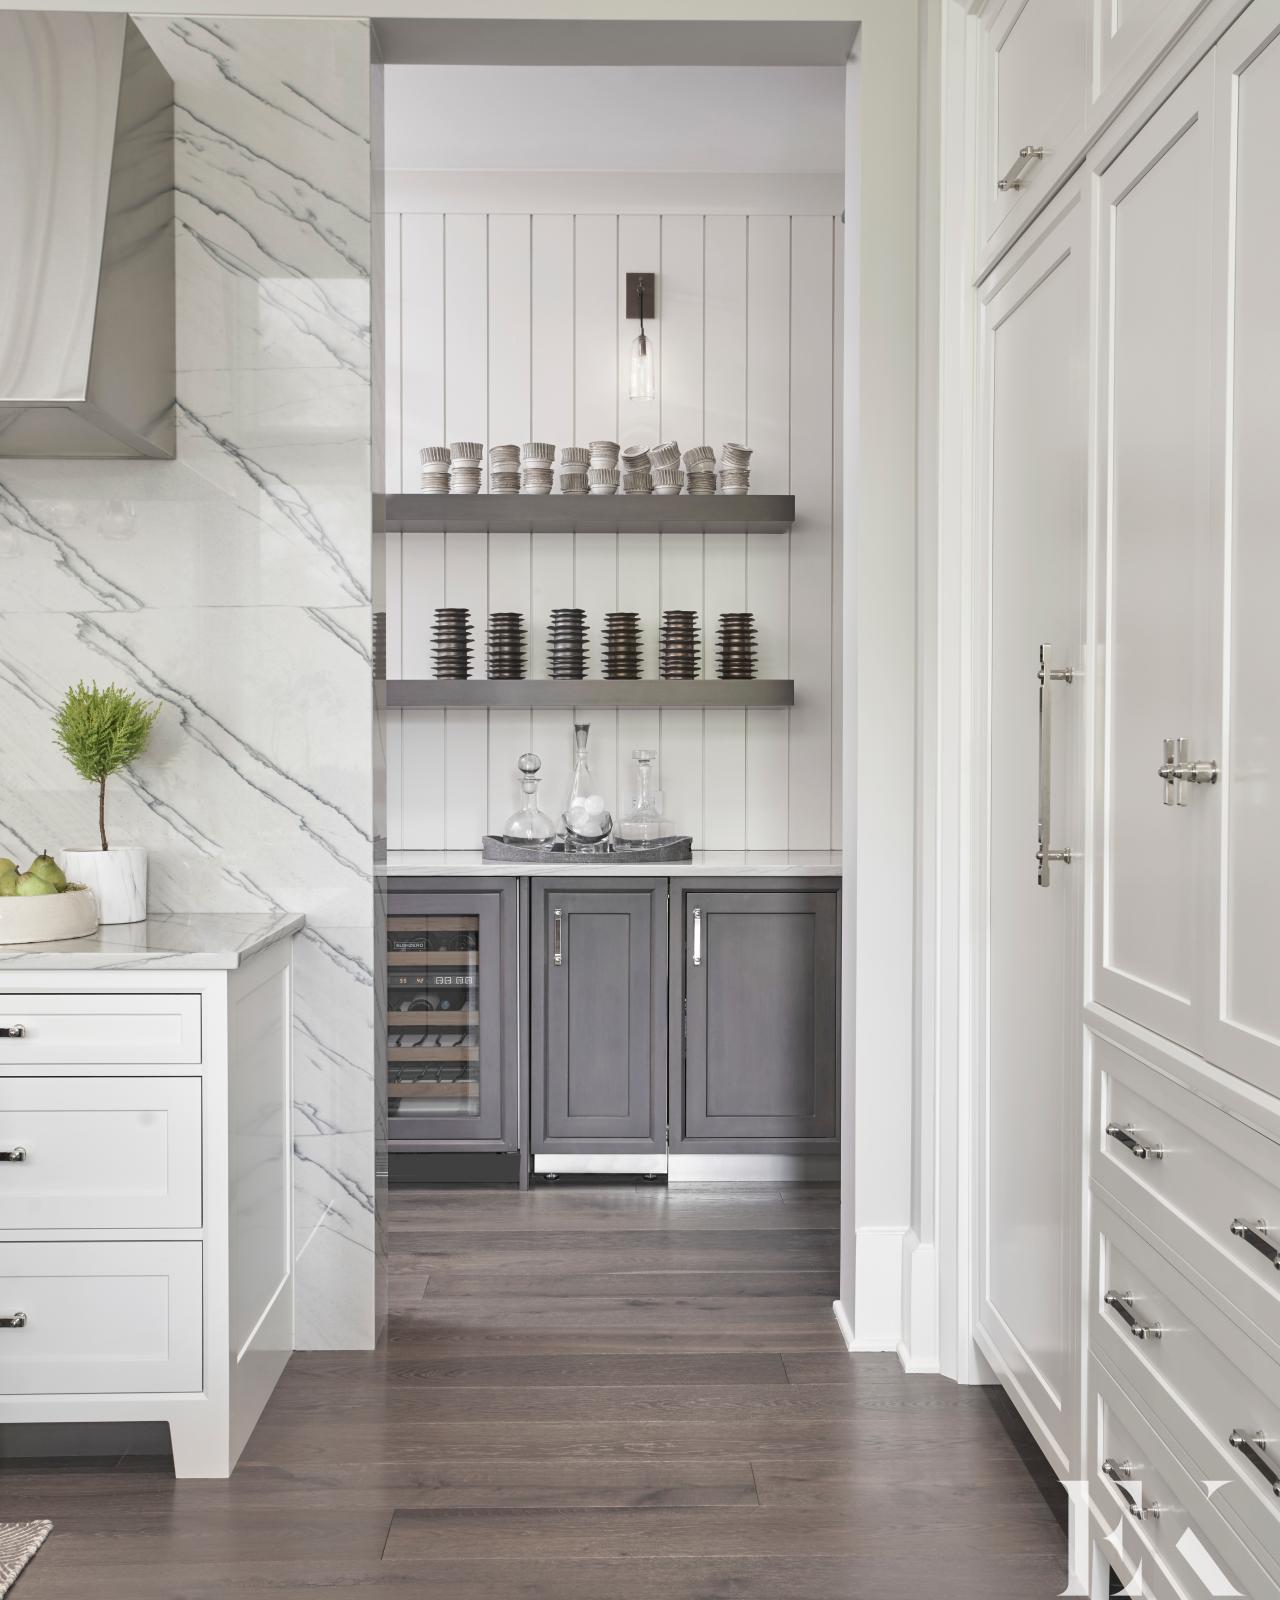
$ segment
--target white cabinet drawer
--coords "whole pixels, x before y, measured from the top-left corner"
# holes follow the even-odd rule
[[[1004,0],[984,36],[981,84],[983,133],[979,180],[982,247],[993,251],[1009,240],[1069,170],[1088,107],[1091,0]],[[1042,155],[1019,160],[1023,150],[1043,151]]]
[[[1224,1482],[1213,1505],[1244,1539],[1280,1587],[1280,1503],[1267,1472],[1280,1473],[1280,1363],[1258,1345],[1172,1262],[1102,1204],[1095,1206],[1093,1347],[1123,1381],[1127,1390],[1159,1424],[1177,1447],[1180,1461],[1203,1480]],[[1251,1451],[1232,1446],[1232,1438],[1250,1443]],[[1260,1450],[1255,1442],[1259,1436],[1268,1443]]]
[[[1233,1302],[1255,1326],[1260,1342],[1270,1342],[1280,1327],[1280,1274],[1267,1245],[1280,1249],[1280,1146],[1120,1046],[1095,1034],[1090,1037],[1098,1074],[1092,1169],[1094,1183],[1187,1261],[1215,1290]],[[1253,1242],[1232,1232],[1234,1222],[1270,1227],[1270,1239],[1255,1230]],[[1151,1154],[1144,1158],[1107,1130],[1110,1126]]]
[[[1104,1361],[1095,1356],[1090,1361],[1090,1492],[1107,1528],[1121,1526],[1123,1558],[1112,1555],[1112,1563],[1126,1580],[1140,1561],[1143,1573],[1141,1592],[1158,1598],[1235,1594],[1254,1600],[1280,1600],[1280,1591],[1218,1513],[1203,1483],[1180,1462],[1178,1451],[1143,1408],[1135,1404]]]
[[[0,1078],[0,1229],[15,1231],[50,1229],[123,1229],[199,1227],[201,1222],[201,1079],[193,1077],[60,1077]]]
[[[9,1068],[48,1065],[98,1065],[195,1064],[201,1060],[200,997],[193,994],[0,993],[0,1073]]]
[[[202,1246],[195,1241],[164,1243],[0,1243],[0,1319],[22,1318],[19,1326],[0,1326],[0,1395],[189,1392],[202,1389]]]

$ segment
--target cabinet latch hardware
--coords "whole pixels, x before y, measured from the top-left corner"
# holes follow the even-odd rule
[[[1134,1296],[1130,1292],[1107,1291],[1104,1295],[1104,1303],[1116,1312],[1134,1338],[1140,1340],[1160,1340],[1164,1334],[1160,1323],[1144,1324],[1133,1313]]]
[[[1276,1269],[1280,1271],[1280,1250],[1270,1239],[1270,1228],[1264,1220],[1257,1220],[1251,1224],[1241,1218],[1237,1218],[1232,1221],[1230,1230],[1233,1235],[1242,1239],[1266,1257]]]
[[[26,1037],[26,1030],[25,1025],[19,1024],[0,1025],[0,1038],[19,1039]]]
[[[1265,1479],[1274,1495],[1280,1497],[1280,1475],[1265,1457],[1267,1446],[1266,1436],[1260,1432],[1247,1433],[1243,1430],[1233,1429],[1228,1440],[1231,1447],[1241,1452]]]
[[[1051,882],[1051,863],[1071,864],[1074,854],[1070,848],[1056,849],[1051,847],[1052,758],[1052,719],[1051,686],[1053,682],[1073,683],[1075,675],[1073,668],[1053,668],[1052,663],[1052,645],[1046,642],[1040,646],[1037,678],[1039,686],[1039,742],[1037,849],[1037,884],[1042,887],[1049,887]]]
[[[27,1151],[25,1147],[15,1146],[10,1149],[0,1150],[0,1162],[23,1163],[27,1158]]]
[[[12,1328],[16,1329],[25,1327],[27,1320],[26,1312],[18,1311],[8,1315],[0,1316],[0,1328]]]
[[[1163,740],[1164,759],[1157,771],[1164,784],[1163,803],[1167,806],[1187,804],[1185,785],[1189,783],[1215,785],[1220,777],[1217,761],[1189,761],[1189,741],[1185,738]]]
[[[1159,1160],[1164,1158],[1164,1148],[1156,1144],[1145,1144],[1137,1138],[1134,1125],[1130,1123],[1122,1124],[1111,1122],[1106,1125],[1106,1135],[1120,1143],[1136,1158],[1142,1160],[1150,1159]]]
[[[1022,188],[1031,169],[1035,163],[1043,159],[1046,153],[1045,147],[1028,145],[1020,148],[1014,161],[1004,175],[997,182],[997,188],[1000,192],[1015,191]]]

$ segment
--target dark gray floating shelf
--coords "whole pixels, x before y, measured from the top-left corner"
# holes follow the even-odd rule
[[[385,531],[464,532],[633,532],[654,532],[670,534],[729,533],[779,534],[788,530],[796,518],[793,495],[704,496],[640,496],[395,494],[375,497],[375,519]]]
[[[386,681],[386,705],[391,708],[466,707],[533,708],[537,709],[587,707],[670,708],[788,707],[794,704],[794,681],[789,679],[723,680],[598,680],[480,680],[403,679]]]

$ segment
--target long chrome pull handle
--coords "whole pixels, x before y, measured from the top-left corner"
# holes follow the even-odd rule
[[[1056,681],[1068,683],[1075,681],[1072,668],[1056,669],[1052,667],[1052,647],[1048,642],[1040,646],[1038,675],[1039,689],[1039,770],[1037,848],[1037,884],[1043,888],[1051,885],[1051,865],[1055,860],[1069,865],[1073,858],[1071,849],[1055,850],[1051,847],[1052,751],[1052,715],[1051,684]]]
[[[18,1311],[8,1315],[0,1316],[0,1328],[23,1328],[27,1322],[26,1312]]]
[[[692,937],[692,961],[694,966],[700,966],[702,962],[702,912],[700,907],[694,907],[692,911],[693,932]]]
[[[1111,1122],[1106,1125],[1105,1131],[1107,1136],[1116,1140],[1138,1159],[1143,1160],[1149,1159],[1162,1160],[1165,1153],[1162,1146],[1145,1144],[1137,1138],[1134,1125],[1130,1123],[1122,1124]]]
[[[558,966],[563,966],[562,919],[562,911],[561,907],[555,907],[553,914],[553,965]]]
[[[1261,1431],[1248,1434],[1238,1429],[1233,1429],[1229,1436],[1228,1443],[1248,1460],[1266,1480],[1273,1494],[1280,1498],[1280,1476],[1263,1454],[1267,1448],[1267,1438]]]
[[[1232,1220],[1230,1231],[1233,1235],[1244,1240],[1267,1258],[1276,1269],[1280,1271],[1280,1250],[1270,1239],[1270,1228],[1264,1220],[1257,1220],[1251,1224],[1240,1218]]]
[[[1219,769],[1217,761],[1191,761],[1189,754],[1189,740],[1181,738],[1163,740],[1163,762],[1156,771],[1164,784],[1163,803],[1167,806],[1176,804],[1184,807],[1187,803],[1185,785],[1189,783],[1198,785],[1218,783]]]
[[[1136,1340],[1160,1340],[1164,1334],[1160,1323],[1146,1324],[1140,1322],[1133,1312],[1134,1297],[1129,1291],[1107,1291],[1104,1295],[1104,1303],[1116,1312]]]
[[[997,180],[997,189],[1001,192],[1019,189],[1023,187],[1030,168],[1037,162],[1043,159],[1046,152],[1044,146],[1024,146],[1019,149],[1017,156],[1003,177]]]
[[[1129,1513],[1137,1520],[1159,1519],[1163,1508],[1157,1502],[1144,1506],[1141,1501],[1128,1486],[1133,1476],[1134,1467],[1130,1461],[1107,1458],[1102,1462],[1101,1472],[1115,1484],[1124,1500]]]
[[[19,1039],[26,1037],[26,1025],[18,1024],[0,1026],[0,1038]]]
[[[0,1162],[23,1163],[27,1158],[27,1151],[24,1147],[16,1146],[7,1150],[0,1150]]]

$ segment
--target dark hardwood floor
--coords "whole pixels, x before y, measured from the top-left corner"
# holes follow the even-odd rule
[[[439,1600],[1032,1600],[1049,1600],[1065,1587],[1064,1540],[1017,1422],[994,1392],[902,1373],[893,1356],[847,1356],[835,1328],[837,1203],[834,1189],[683,1190],[575,1187],[532,1191],[395,1191],[393,1198],[392,1313],[388,1341],[379,1353],[296,1355],[230,1482],[175,1482],[167,1459],[125,1457],[101,1462],[9,1463],[0,1472],[0,1521],[51,1516],[55,1532],[15,1589],[15,1600],[310,1600],[329,1594]]]

